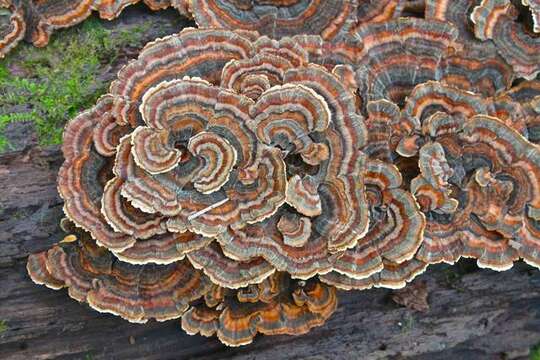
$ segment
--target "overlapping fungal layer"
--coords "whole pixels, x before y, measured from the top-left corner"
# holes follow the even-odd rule
[[[406,1],[402,0],[384,0],[380,1],[372,0],[359,0],[357,7],[357,15],[356,22],[357,26],[369,23],[384,22],[400,16],[406,6]]]
[[[342,39],[358,25],[370,22],[378,22],[399,16],[404,4],[402,0],[392,0],[380,2],[373,1],[339,0],[267,0],[263,1],[211,0],[142,0],[152,11],[173,7],[183,16],[193,17],[201,28],[216,28],[257,31],[272,38],[308,34],[318,35],[327,40]],[[9,7],[12,14],[11,27],[27,26],[26,39],[37,46],[45,46],[54,30],[75,25],[87,18],[96,10],[101,18],[111,20],[119,16],[123,9],[131,5],[141,2],[141,0],[80,0],[72,1],[32,0],[28,2],[21,0],[3,0],[0,6]],[[0,32],[5,42],[15,45],[12,35]],[[0,53],[5,54],[10,49],[6,47]]]
[[[335,310],[337,306],[337,293],[335,288],[324,284],[314,279],[306,281],[295,281],[284,273],[277,273],[258,284],[249,286],[236,291],[220,288],[213,289],[203,302],[194,306],[182,316],[182,328],[189,334],[200,334],[206,337],[216,335],[220,341],[230,346],[239,346],[251,343],[257,333],[272,335],[286,334],[295,335],[307,333],[311,328],[322,324]]]
[[[401,189],[402,181],[401,175],[395,166],[379,160],[369,160],[366,170],[365,184],[370,210],[370,229],[362,240],[353,248],[345,251],[344,255],[337,259],[330,274],[321,276],[321,280],[341,288],[367,288],[381,284],[378,274],[393,271],[393,265],[415,262],[414,257],[422,241],[422,237],[425,225],[425,219],[411,193]],[[401,287],[406,279],[410,279],[417,274],[405,276],[394,272],[397,278],[386,287]],[[421,267],[422,272],[425,266]]]
[[[131,322],[143,323],[151,319],[162,321],[178,318],[187,310],[190,302],[199,298],[211,289],[211,282],[201,272],[194,270],[190,263],[185,260],[165,265],[150,264],[138,266],[117,260],[107,249],[100,247],[85,233],[78,231],[78,238],[70,234],[76,241],[70,241],[69,237],[47,251],[31,255],[28,260],[27,269],[34,282],[54,289],[67,288],[69,296],[78,301],[87,303],[97,311],[115,314]]]
[[[531,34],[526,31],[523,24],[516,22],[519,12],[513,4],[508,0],[484,0],[471,12],[471,19],[474,24],[474,31],[477,38],[483,40],[492,40],[501,56],[510,64],[518,75],[532,80],[540,71],[540,37],[536,34]]]
[[[444,20],[451,22],[459,29],[459,36],[466,51],[462,52],[464,56],[471,59],[496,61],[496,52],[512,68],[515,76],[533,80],[540,70],[540,60],[539,56],[540,50],[540,39],[538,35],[538,7],[535,1],[523,1],[524,4],[530,6],[534,24],[530,25],[523,21],[518,21],[518,17],[527,18],[528,8],[518,9],[517,4],[507,0],[483,0],[479,2],[472,0],[439,1],[435,0],[426,0],[426,18]]]
[[[453,263],[462,257],[476,258],[479,266],[504,271],[520,258],[540,268],[540,86],[537,80],[523,81],[512,87],[515,78],[524,76],[506,56],[495,40],[482,43],[462,21],[479,9],[473,0],[425,2],[426,19],[396,16],[420,12],[424,6],[402,1],[336,2],[334,7],[323,7],[316,1],[192,1],[189,6],[204,13],[207,29],[190,29],[147,44],[137,59],[127,64],[97,104],[68,123],[64,133],[64,163],[59,172],[58,187],[70,225],[65,239],[50,250],[29,257],[28,272],[34,281],[56,289],[67,287],[71,296],[95,308],[138,322],[182,317],[182,326],[187,333],[215,336],[231,347],[250,343],[257,334],[302,334],[323,323],[337,307],[336,289],[402,288],[431,264],[442,262]],[[355,22],[328,15],[340,5],[350,9]],[[265,35],[249,30],[258,25]]]
[[[536,80],[524,81],[514,87],[513,87],[501,95],[521,105],[524,116],[527,135],[528,140],[536,144],[540,144],[540,81]]]
[[[336,38],[345,33],[356,23],[356,8],[364,6],[356,1],[342,0],[252,0],[245,1],[231,0],[191,0],[189,7],[198,26],[240,30],[253,30],[273,38],[305,34],[319,35],[324,39],[328,40]],[[375,17],[379,9],[372,9],[367,11],[366,17]],[[365,6],[375,7],[369,4]]]
[[[56,30],[73,26],[85,20],[95,11],[99,13],[100,18],[110,20],[116,18],[128,6],[141,2],[140,0],[11,0],[1,0],[0,5],[0,57],[2,57],[20,41],[24,38],[38,47],[46,46],[52,33]],[[155,10],[165,9],[169,7],[174,7],[183,15],[189,17],[188,8],[188,0],[142,0],[150,9]]]
[[[477,258],[479,266],[500,270],[508,269],[516,259],[521,258],[534,265],[539,266],[538,252],[534,249],[538,244],[537,232],[540,148],[526,139],[527,132],[520,120],[520,116],[499,110],[514,103],[507,97],[484,98],[479,95],[435,82],[429,82],[417,86],[410,94],[399,116],[409,130],[394,136],[401,137],[393,150],[398,157],[412,159],[418,164],[417,173],[411,174],[410,189],[427,220],[422,243],[416,257],[424,262],[433,263],[443,261],[452,263],[462,256]]]
[[[385,22],[361,25],[354,34],[355,38],[363,45],[355,65],[356,79],[364,106],[370,101],[385,99],[401,104],[406,96],[415,85],[431,80],[439,80],[442,75],[442,60],[446,57],[458,46],[455,41],[457,37],[457,30],[451,23],[434,20],[427,20],[412,18],[402,18]]]

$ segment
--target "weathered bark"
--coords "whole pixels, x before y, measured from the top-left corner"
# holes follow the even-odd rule
[[[54,291],[32,283],[25,271],[26,256],[30,253],[45,249],[62,237],[58,226],[62,203],[57,194],[55,180],[62,158],[58,146],[44,149],[32,148],[26,151],[0,155],[0,319],[6,322],[7,330],[0,334],[0,359],[47,359],[51,358],[124,359],[145,358],[149,359],[186,358],[219,359],[225,358],[256,359],[308,358],[313,359],[384,359],[388,358],[427,359],[496,359],[527,358],[528,349],[540,341],[540,271],[519,263],[511,270],[501,273],[476,269],[469,261],[453,267],[439,265],[431,268],[420,278],[428,284],[430,310],[421,314],[401,307],[389,300],[389,290],[378,289],[360,292],[340,293],[340,308],[325,325],[304,336],[259,336],[252,345],[241,348],[227,348],[214,339],[186,335],[180,328],[179,321],[153,322],[143,325],[132,324],[111,315],[100,314],[70,299],[64,290]]]

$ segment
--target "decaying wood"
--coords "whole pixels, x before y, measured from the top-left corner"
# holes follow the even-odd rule
[[[185,335],[180,328],[179,321],[153,322],[143,325],[131,324],[111,315],[100,314],[70,299],[64,291],[54,291],[32,283],[25,272],[26,257],[30,253],[45,249],[62,237],[57,223],[61,217],[61,201],[56,192],[55,177],[62,158],[58,147],[42,149],[34,147],[24,151],[0,155],[0,320],[5,321],[7,328],[0,336],[0,359],[38,359],[61,358],[96,359],[145,358],[149,359],[188,358],[213,359],[280,359],[284,358],[337,359],[359,358],[366,359],[506,359],[527,358],[530,347],[540,342],[540,271],[519,263],[511,270],[501,273],[477,269],[466,262],[456,267],[434,266],[417,280],[427,282],[429,310],[420,313],[395,304],[390,298],[391,291],[380,289],[359,292],[341,293],[339,309],[325,325],[304,336],[258,337],[252,345],[242,348],[227,348],[214,339]]]

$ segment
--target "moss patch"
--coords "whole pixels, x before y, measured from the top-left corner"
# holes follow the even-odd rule
[[[29,121],[34,122],[40,144],[45,145],[61,143],[62,130],[65,123],[83,110],[92,106],[100,96],[106,92],[113,71],[120,58],[125,57],[125,48],[140,48],[146,41],[144,34],[152,24],[148,22],[125,25],[120,28],[115,27],[107,28],[105,22],[94,17],[73,28],[57,33],[47,47],[39,49],[27,44],[22,44],[4,60],[0,62],[0,124],[0,151],[11,149],[4,130],[9,123],[20,121]]]
[[[530,360],[540,360],[540,343],[539,343],[531,349],[529,357]]]
[[[1,334],[7,330],[8,329],[8,325],[7,325],[6,321],[2,320],[0,322],[0,334]]]

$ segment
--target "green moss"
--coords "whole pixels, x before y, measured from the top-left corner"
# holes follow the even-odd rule
[[[529,357],[530,360],[540,360],[540,343],[539,343],[531,349]]]
[[[62,141],[62,130],[65,123],[83,110],[92,106],[99,96],[106,92],[108,85],[106,75],[126,47],[141,47],[144,33],[151,24],[127,26],[120,30],[112,30],[105,27],[105,22],[92,17],[79,26],[57,33],[48,46],[40,49],[24,43],[0,63],[0,128],[0,151],[9,149],[9,142],[4,133],[5,126],[10,123],[20,121],[30,121],[34,123],[37,130],[39,140],[42,145],[57,144]]]
[[[2,320],[0,322],[0,334],[1,334],[7,330],[8,329],[8,325],[7,325],[6,321]]]

